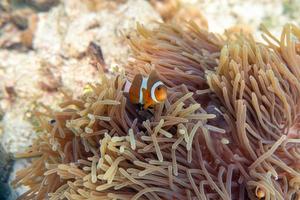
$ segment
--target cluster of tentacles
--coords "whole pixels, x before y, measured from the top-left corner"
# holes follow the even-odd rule
[[[34,142],[27,152],[21,153],[19,157],[34,157],[30,166],[18,172],[14,185],[26,185],[31,188],[19,199],[149,199],[270,199],[300,199],[300,137],[298,133],[299,122],[300,68],[300,29],[292,25],[285,25],[280,41],[276,39],[265,29],[266,44],[256,42],[251,36],[239,34],[226,39],[201,29],[191,22],[183,27],[170,24],[162,24],[154,30],[148,30],[139,25],[137,36],[129,39],[135,56],[125,68],[127,77],[120,75],[109,78],[102,74],[100,84],[90,85],[91,90],[82,95],[78,100],[66,95],[60,111],[48,110],[44,113],[37,113],[43,132]],[[162,80],[168,87],[168,100],[147,111],[138,111],[136,107],[129,102],[123,89],[126,79],[132,80],[136,73],[148,74],[152,69],[157,70]]]

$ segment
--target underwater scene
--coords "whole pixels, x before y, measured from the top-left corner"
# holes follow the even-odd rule
[[[0,0],[0,200],[221,200],[300,200],[300,0],[130,0]]]

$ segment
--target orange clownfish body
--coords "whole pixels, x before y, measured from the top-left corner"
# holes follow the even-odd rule
[[[129,98],[132,104],[139,104],[143,105],[143,108],[146,109],[150,106],[151,106],[155,104],[164,102],[164,101],[167,97],[167,89],[165,85],[160,81],[158,76],[156,72],[152,71],[149,76],[150,77],[143,77],[141,74],[137,74],[134,78],[131,86],[129,90]]]

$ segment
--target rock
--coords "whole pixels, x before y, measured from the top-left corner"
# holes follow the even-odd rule
[[[69,59],[64,61],[64,62],[60,69],[61,75],[62,84],[65,89],[72,92],[74,96],[78,96],[83,93],[83,88],[87,83],[91,83],[99,81],[98,77],[98,73],[96,68],[90,64],[90,60],[86,58],[84,58],[79,61],[77,60],[79,59],[71,58]]]
[[[66,1],[64,5],[60,5],[51,9],[48,13],[40,13],[38,16],[38,21],[37,29],[33,43],[33,48],[38,51],[46,57],[50,55],[62,55],[65,57],[72,57],[77,58],[82,56],[86,51],[88,46],[92,41],[100,45],[103,52],[104,57],[109,67],[117,64],[122,64],[126,63],[129,54],[129,50],[126,41],[125,36],[129,34],[136,27],[136,23],[138,22],[152,28],[156,21],[161,21],[161,19],[157,12],[153,9],[149,3],[143,0],[130,0],[125,3],[117,7],[110,6],[108,7],[101,7],[101,9],[95,12],[89,11],[89,5],[82,3],[82,1]]]
[[[36,14],[34,10],[29,8],[22,8],[17,10],[5,11],[2,14],[0,10],[0,27],[1,31],[0,44],[0,48],[3,48],[12,50],[25,51],[31,48],[34,34],[36,27],[37,22],[37,18]]]
[[[38,10],[39,11],[46,11],[50,9],[52,7],[58,4],[59,2],[59,0],[27,0],[26,2],[31,6]]]
[[[145,25],[150,28],[154,26],[154,21],[161,21],[160,17],[151,6],[150,4],[143,0],[138,0],[136,1],[130,0],[116,9],[104,9],[94,13],[90,13],[81,15],[76,19],[71,22],[65,37],[64,48],[66,55],[72,57],[77,57],[86,51],[89,44],[92,41],[100,45],[103,52],[104,57],[109,67],[117,64],[125,64],[129,55],[129,50],[127,45],[125,36],[131,33],[132,30],[135,29],[137,21],[138,22]]]
[[[12,162],[13,164],[12,158],[4,149],[1,144],[0,146],[0,172],[1,170],[0,177],[0,182],[4,183],[8,182],[9,177],[11,169],[12,169]]]
[[[12,200],[16,199],[16,194],[12,188],[11,187],[8,181],[12,169],[13,161],[10,155],[3,149],[2,145],[0,145],[0,186],[0,199],[7,200]]]
[[[66,34],[63,47],[65,51],[64,52],[67,56],[72,57],[79,57],[79,55],[85,52],[90,42],[94,40],[98,40],[101,38],[99,38],[101,30],[100,26],[104,24],[101,23],[101,16],[100,16],[95,13],[88,13],[90,14],[85,14],[79,17],[75,20],[71,22],[66,33]],[[102,17],[105,17],[105,13],[104,16]]]
[[[61,5],[58,6],[53,8],[48,12],[46,13],[39,13],[38,16],[38,22],[37,27],[33,41],[33,48],[41,53],[45,55],[45,57],[49,57],[53,55],[58,55],[63,53],[61,51],[64,35],[67,29],[69,22],[69,21],[65,14],[64,7]]]
[[[164,21],[168,21],[172,20],[174,16],[178,11],[180,9],[181,5],[180,1],[176,0],[164,0],[160,1],[154,0],[150,0],[151,5],[156,9],[159,14],[160,14]]]
[[[62,0],[62,1],[64,5],[64,9],[66,16],[67,16],[71,19],[73,19],[77,18],[77,17],[85,14],[90,13],[88,6],[89,5],[84,2],[86,1],[78,0],[71,0],[73,1],[67,0]],[[92,1],[94,0],[90,0],[88,1]]]
[[[3,146],[8,152],[15,153],[19,152],[23,150],[23,151],[30,145],[33,138],[35,138],[36,134],[35,134],[29,121],[26,121],[24,117],[25,109],[21,107],[10,112],[6,112],[3,119],[3,135],[1,135],[1,137],[0,141]],[[15,104],[15,106],[19,106],[21,105]]]
[[[28,27],[28,16],[29,16],[33,15],[34,11],[32,9],[28,8],[22,8],[24,9],[19,9],[13,12],[11,12],[10,17],[11,22],[16,25],[19,29],[24,30]]]
[[[37,14],[36,16],[35,14],[30,16],[28,22],[28,26],[26,30],[22,32],[20,36],[21,42],[23,45],[29,49],[33,48],[32,47],[33,40],[35,31],[36,31],[37,21],[38,21]]]
[[[17,198],[17,194],[10,185],[9,183],[1,183],[0,181],[0,199],[3,200],[15,200]]]
[[[182,6],[174,16],[173,20],[177,22],[179,24],[183,23],[187,21],[194,21],[200,28],[208,30],[208,23],[205,17],[200,10],[190,5],[191,6]]]
[[[12,166],[12,170],[11,174],[9,178],[9,183],[11,183],[14,179],[15,181],[16,172],[27,167],[29,164],[30,166],[30,161],[26,159],[18,159],[14,161],[14,165]],[[28,186],[21,186],[14,188],[14,192],[18,197],[21,193],[22,194],[28,190]],[[12,199],[13,200],[16,198]]]
[[[31,105],[46,94],[38,86],[38,82],[40,78],[39,72],[41,60],[35,52],[20,53],[15,51],[1,50],[0,53],[0,58],[4,73],[0,75],[1,82],[0,83],[0,93],[3,97],[0,101],[0,106],[4,113],[2,121],[3,127],[2,125],[3,132],[0,136],[0,142],[7,152],[14,153],[23,150],[31,143],[31,141],[35,136],[31,123],[26,118],[26,113],[31,111]],[[48,97],[48,101],[50,101]]]

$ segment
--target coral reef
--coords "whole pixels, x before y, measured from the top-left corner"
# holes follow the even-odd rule
[[[299,18],[297,11],[297,1],[230,1],[226,2],[171,0],[154,1],[138,0],[86,0],[20,0],[16,1],[2,0],[0,4],[0,141],[6,151],[14,153],[29,147],[27,151],[16,155],[20,158],[28,158],[17,161],[12,170],[20,170],[16,176],[13,172],[8,180],[15,179],[13,185],[26,187],[19,199],[222,199],[300,199],[299,100],[300,84],[300,28],[291,24],[285,25],[279,39],[262,26],[264,41],[260,42],[250,34],[257,34],[258,24],[262,21],[277,34],[283,23]],[[167,102],[146,111],[139,111],[137,107],[129,103],[124,86],[125,81],[131,80],[136,73],[148,74],[152,68],[156,70],[169,89]],[[0,175],[0,199],[9,197],[10,188],[7,181],[11,167],[5,156],[0,156],[0,169],[8,172]],[[110,75],[106,75],[100,70],[100,80],[96,68],[99,62]],[[127,60],[131,53],[126,41],[130,44],[133,55],[127,65]],[[223,32],[227,28],[225,35],[217,35],[214,31]],[[139,22],[136,33],[132,31]],[[124,65],[126,76],[121,72]],[[89,81],[88,87],[82,88]]]

